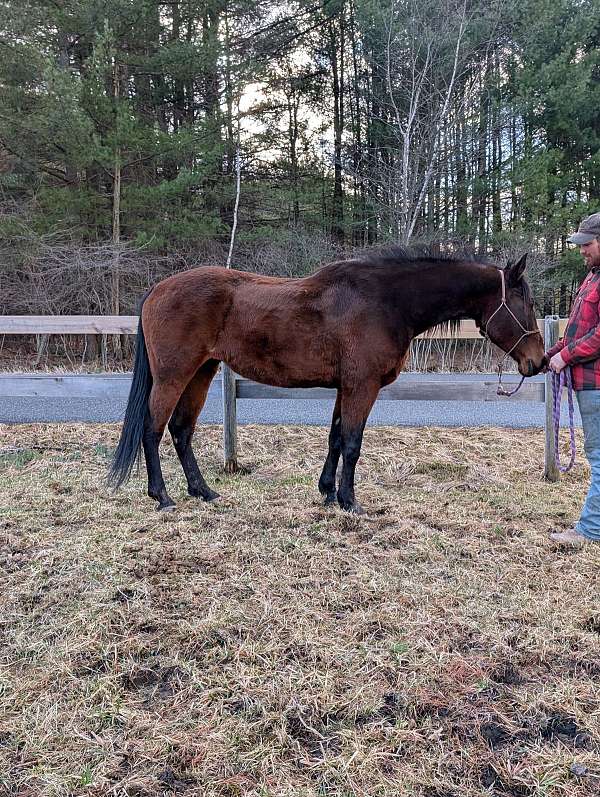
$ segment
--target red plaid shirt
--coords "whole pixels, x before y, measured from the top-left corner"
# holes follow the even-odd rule
[[[600,269],[592,269],[582,283],[573,304],[564,335],[548,352],[549,358],[559,352],[567,365],[571,366],[572,372],[573,386],[575,390],[600,389]]]

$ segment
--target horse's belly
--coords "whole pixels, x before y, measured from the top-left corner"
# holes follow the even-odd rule
[[[325,387],[334,387],[336,382],[333,374],[323,369],[299,368],[295,369],[290,364],[282,365],[274,362],[270,363],[264,361],[260,363],[238,360],[233,357],[225,360],[230,367],[241,376],[254,381],[279,387],[294,388],[305,388],[318,386]]]
[[[336,384],[337,370],[334,363],[327,356],[317,355],[309,351],[302,352],[291,347],[277,350],[238,343],[238,345],[228,347],[222,351],[216,352],[215,356],[228,364],[236,373],[245,378],[262,383],[282,387],[312,387],[316,386],[331,387]]]
[[[329,336],[322,334],[317,316],[299,323],[298,316],[281,311],[272,310],[268,313],[242,313],[238,306],[235,313],[230,313],[227,322],[216,343],[212,356],[225,362],[235,371],[244,377],[261,383],[284,387],[333,386],[339,371],[339,358]]]

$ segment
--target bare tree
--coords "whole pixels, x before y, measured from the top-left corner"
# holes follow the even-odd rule
[[[377,158],[376,186],[371,191],[385,207],[391,235],[407,243],[413,235],[424,210],[431,184],[445,160],[446,132],[449,126],[461,113],[461,97],[465,92],[477,47],[481,48],[474,37],[467,34],[474,12],[467,4],[467,0],[391,0],[387,14],[379,20],[386,38],[376,69],[386,77],[383,82],[385,94],[379,101],[383,126],[386,131]]]

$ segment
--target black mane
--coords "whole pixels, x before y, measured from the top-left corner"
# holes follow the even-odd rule
[[[380,270],[387,272],[402,269],[419,270],[424,265],[441,266],[469,262],[477,265],[499,267],[483,257],[476,256],[472,250],[468,251],[439,252],[428,246],[419,245],[415,246],[390,245],[382,247],[373,247],[349,253],[344,257],[323,266],[314,273],[318,275],[328,273],[332,279],[346,279],[352,276],[362,275],[367,278],[370,270]],[[460,318],[454,318],[430,327],[427,333],[431,334],[437,330],[455,334],[460,326]]]
[[[437,248],[430,245],[418,245],[406,246],[397,244],[380,247],[369,248],[352,255],[347,259],[359,260],[369,265],[402,265],[406,263],[416,263],[426,261],[433,263],[469,262],[498,267],[498,265],[482,255],[477,255],[470,249],[456,249],[452,251],[440,252]]]

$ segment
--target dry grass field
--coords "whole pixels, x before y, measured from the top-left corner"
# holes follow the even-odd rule
[[[577,797],[600,794],[600,547],[573,549],[550,544],[547,532],[573,522],[586,489],[587,471],[582,463],[557,486],[542,482],[543,434],[537,431],[412,429],[368,429],[358,471],[357,494],[368,514],[358,518],[323,506],[315,486],[327,443],[325,428],[240,427],[240,460],[249,472],[227,477],[220,469],[220,428],[203,428],[195,449],[202,449],[207,478],[225,497],[213,506],[186,497],[183,479],[171,445],[164,443],[164,465],[177,513],[158,516],[139,476],[117,494],[109,494],[101,483],[118,434],[117,426],[33,426],[0,427],[0,795],[24,797],[197,795],[271,797]]]

